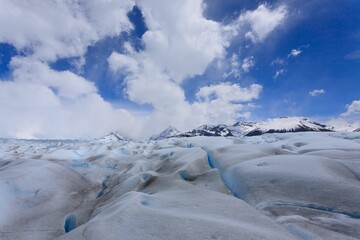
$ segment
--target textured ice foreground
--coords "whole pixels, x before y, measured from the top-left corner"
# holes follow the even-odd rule
[[[174,138],[160,141],[140,142],[106,140],[82,141],[52,141],[0,140],[0,239],[185,239],[360,239],[360,133],[287,133],[283,134],[270,134],[254,137],[228,138],[212,137]]]

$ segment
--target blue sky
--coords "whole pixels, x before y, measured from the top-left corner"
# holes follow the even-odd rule
[[[7,137],[42,138],[61,138],[94,137],[116,130],[131,137],[146,137],[170,125],[186,130],[204,124],[233,123],[237,121],[259,120],[282,116],[301,116],[332,123],[353,124],[358,122],[360,109],[360,6],[356,0],[310,0],[301,4],[297,1],[203,0],[108,1],[103,3],[96,1],[65,1],[61,3],[50,3],[35,1],[12,1],[0,0],[2,7],[0,13],[0,110],[1,117],[0,124],[0,136]]]

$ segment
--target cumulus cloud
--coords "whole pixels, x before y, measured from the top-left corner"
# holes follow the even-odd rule
[[[221,60],[227,56],[227,49],[234,37],[248,38],[254,43],[263,42],[276,28],[282,24],[287,14],[286,6],[275,8],[262,4],[255,10],[242,13],[235,21],[228,25],[208,19],[203,15],[205,6],[202,0],[154,0],[150,1],[144,0],[94,0],[84,1],[80,0],[46,1],[3,0],[0,9],[0,42],[13,45],[21,54],[12,58],[10,65],[13,77],[0,82],[0,116],[8,116],[0,119],[0,135],[5,137],[66,138],[99,136],[114,130],[119,130],[133,137],[148,136],[171,124],[182,130],[192,128],[204,123],[231,123],[242,117],[249,117],[254,106],[253,101],[260,97],[262,86],[255,84],[248,86],[225,82],[200,87],[192,103],[187,100],[181,84],[185,81],[193,81],[193,77],[203,74],[214,61]],[[144,48],[139,51],[133,49],[129,43],[125,43],[123,52],[113,52],[108,59],[109,69],[125,77],[121,83],[125,85],[124,94],[129,100],[139,104],[151,104],[152,112],[135,117],[128,110],[115,108],[102,98],[95,85],[81,76],[69,71],[56,71],[50,67],[50,63],[63,58],[75,57],[79,59],[78,68],[84,63],[84,56],[89,46],[108,36],[117,36],[134,28],[126,15],[136,3],[142,12],[147,28],[141,39]],[[252,56],[241,59],[235,53],[230,60],[232,74],[236,77],[240,77],[241,72],[247,72],[256,64]]]
[[[313,89],[315,90],[309,91],[309,95],[314,97],[317,96],[322,95],[320,94],[324,94],[327,92],[323,89]]]
[[[336,131],[344,131],[348,132],[349,131],[353,131],[359,128],[360,128],[360,100],[355,100],[351,103],[346,105],[345,110],[346,108],[346,111],[340,114],[340,115],[329,120],[327,124],[334,127]]]
[[[45,64],[37,62],[28,62],[24,59],[16,59],[15,81],[0,81],[0,115],[5,117],[0,118],[0,135],[4,137],[33,138],[81,138],[100,136],[115,129],[126,130],[125,125],[132,125],[136,130],[136,121],[126,110],[120,109],[115,109],[108,103],[101,98],[94,85],[85,79],[73,73],[66,71],[62,72],[58,72],[51,69]],[[122,126],[121,122],[126,124]]]
[[[46,1],[2,0],[0,11],[0,42],[8,43],[14,46],[18,51],[24,51],[32,56],[42,60],[49,60],[53,61],[58,58],[80,56],[86,52],[87,47],[103,37],[116,35],[123,31],[127,31],[133,27],[125,14],[132,9],[134,2],[130,0],[118,1],[114,0],[104,1],[91,0],[87,1],[74,0],[54,1]]]
[[[178,83],[189,77],[202,74],[205,70],[210,62],[217,58],[222,57],[229,42],[223,37],[221,25],[217,22],[206,19],[203,15],[204,6],[202,0],[182,0],[166,1],[162,0],[144,1],[138,1],[144,16],[148,30],[142,37],[146,50],[146,53],[156,65],[160,66],[166,70],[171,79]]]
[[[144,127],[143,133],[148,134],[152,131],[159,131],[168,125],[174,125],[181,130],[189,129],[205,123],[233,123],[237,118],[250,116],[249,110],[254,106],[250,103],[259,97],[262,87],[254,84],[247,88],[242,88],[238,84],[222,83],[201,87],[196,94],[197,100],[191,103],[186,100],[185,93],[180,84],[187,79],[194,76],[203,74],[207,67],[216,59],[222,59],[231,39],[228,35],[223,33],[228,30],[219,23],[205,18],[203,14],[204,7],[201,0],[179,0],[170,2],[158,0],[154,1],[138,1],[139,5],[143,13],[148,30],[143,36],[144,50],[136,52],[131,49],[125,53],[113,52],[108,60],[110,69],[115,72],[120,71],[128,72],[125,82],[125,93],[130,100],[140,104],[150,104],[155,110],[144,119],[144,126],[151,123],[152,128]],[[233,54],[230,60],[231,74],[238,77],[241,71],[248,71],[254,64],[253,57],[245,58],[240,64],[238,54]]]
[[[122,70],[125,72],[129,72],[131,73],[138,72],[140,67],[138,62],[133,58],[126,55],[117,53],[118,52],[113,52],[108,59],[108,63],[110,68],[113,72],[121,71]]]
[[[179,101],[174,105],[169,108],[166,107],[155,111],[145,119],[145,125],[148,126],[150,125],[158,130],[160,130],[171,123],[181,130],[189,130],[200,125],[205,123],[218,124],[233,124],[236,118],[247,118],[251,116],[251,111],[255,106],[252,101],[259,98],[262,88],[260,85],[254,84],[246,88],[242,88],[239,84],[227,83],[222,83],[203,87],[196,93],[197,101],[190,103],[183,101]],[[146,127],[143,131],[150,133],[152,132]]]
[[[50,62],[69,57],[78,57],[80,60],[79,64],[83,64],[83,56],[86,52],[88,46],[105,37],[117,35],[133,28],[126,15],[134,6],[134,1],[97,1],[93,0],[87,1],[66,0],[62,1],[30,1],[16,0],[12,1],[2,0],[0,11],[0,42],[9,44],[15,47],[21,54],[12,58],[10,64],[12,74],[11,78],[0,81],[0,116],[7,116],[0,119],[0,136],[5,137],[34,138],[61,138],[96,137],[118,129],[127,132],[128,126],[133,126],[136,132],[138,121],[127,110],[114,108],[100,96],[96,87],[93,83],[82,77],[69,71],[56,71],[49,67]]]
[[[41,85],[51,89],[60,97],[70,99],[76,99],[82,96],[87,94],[96,92],[97,90],[94,84],[75,74],[69,71],[64,71],[60,72],[50,69],[48,65],[39,61],[29,58],[16,57],[12,59],[10,66],[14,69],[13,73],[14,81],[22,83],[37,85]]]
[[[227,82],[203,87],[195,94],[198,100],[192,106],[192,110],[198,114],[212,123],[221,123],[230,124],[235,121],[233,120],[241,117],[246,118],[250,117],[250,112],[247,110],[251,110],[254,106],[251,101],[258,99],[262,90],[262,86],[257,84],[252,84],[247,88],[243,88],[238,84]]]
[[[340,115],[346,117],[353,116],[359,116],[360,118],[360,100],[354,100],[352,103],[347,105],[346,108],[346,112],[345,112]]]
[[[161,130],[165,127],[171,124],[182,130],[188,130],[205,123],[233,123],[237,118],[250,116],[249,110],[251,110],[251,101],[258,98],[262,89],[261,85],[254,84],[247,88],[242,88],[238,84],[224,83],[203,87],[196,93],[197,101],[190,103],[186,100],[184,89],[174,81],[156,65],[152,62],[150,57],[136,55],[132,56],[132,60],[137,59],[140,67],[131,69],[135,70],[129,74],[125,80],[126,84],[126,94],[130,100],[140,104],[151,104],[155,110],[143,119],[143,134],[148,135]],[[122,55],[118,53],[113,53],[109,61],[114,61],[115,57]],[[126,61],[122,61],[124,65],[119,65],[119,69],[126,68]],[[150,124],[153,127],[149,128]]]
[[[237,29],[242,28],[246,28],[250,29],[245,33],[245,36],[255,43],[262,42],[267,38],[270,33],[274,31],[277,27],[283,23],[287,15],[287,9],[285,5],[282,5],[274,9],[272,9],[269,5],[265,4],[260,4],[256,10],[252,11],[248,11],[243,14],[241,14],[237,20],[235,25],[234,25]]]

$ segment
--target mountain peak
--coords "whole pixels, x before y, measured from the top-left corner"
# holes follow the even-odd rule
[[[170,126],[163,131],[159,134],[154,135],[150,137],[150,140],[158,140],[174,137],[178,135],[179,133],[180,135],[180,131],[174,127],[170,125]]]
[[[203,136],[228,136],[233,136],[233,135],[229,126],[220,124],[222,125],[203,125],[191,131],[190,131],[183,133],[177,135],[180,137],[184,137]]]
[[[267,133],[272,133],[295,132],[302,132],[313,131],[317,132],[330,131],[332,130],[328,127],[326,125],[311,121],[306,118],[300,117],[282,117],[276,118],[266,120],[262,122],[258,122],[252,125],[252,129],[244,134],[246,136],[252,136],[259,135]]]
[[[118,131],[114,131],[116,132],[112,132],[107,135],[104,136],[96,140],[98,140],[106,142],[123,141],[129,140],[127,139],[121,135]]]

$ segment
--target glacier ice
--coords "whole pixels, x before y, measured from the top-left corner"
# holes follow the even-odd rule
[[[138,142],[115,138],[92,140],[26,140],[0,139],[0,239],[186,239],[360,239],[360,133],[307,132],[303,133],[266,134],[252,137],[216,137],[168,138],[163,140]]]

